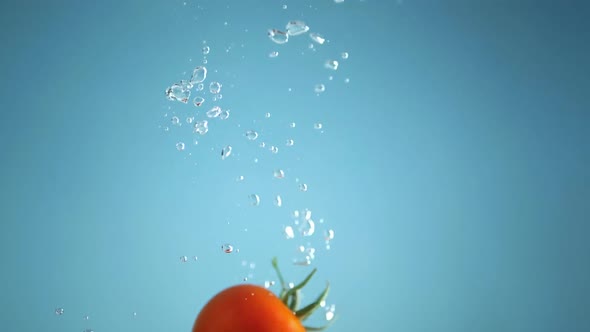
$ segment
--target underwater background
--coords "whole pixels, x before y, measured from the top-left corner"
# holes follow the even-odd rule
[[[320,326],[335,315],[330,331],[590,331],[590,171],[589,97],[590,93],[590,6],[587,1],[421,0],[79,1],[4,1],[0,6],[1,134],[0,331],[189,331],[200,308],[219,290],[245,281],[279,290],[270,262],[275,255],[288,281],[298,282],[315,267],[318,271],[304,292],[307,303],[330,282],[331,290],[325,305],[308,322]],[[294,33],[286,39],[287,23]]]

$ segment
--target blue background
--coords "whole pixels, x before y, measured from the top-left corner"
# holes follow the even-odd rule
[[[290,281],[298,281],[312,268],[291,265],[300,244],[318,249],[312,265],[320,270],[305,293],[307,302],[330,280],[332,287],[327,303],[335,305],[338,319],[330,331],[590,331],[589,243],[590,186],[589,81],[590,10],[586,1],[343,1],[192,1],[57,1],[2,2],[0,17],[1,112],[1,220],[0,329],[4,331],[189,331],[201,306],[220,289],[245,281],[261,284],[276,279],[269,262],[276,255]],[[223,84],[220,107],[232,110],[228,120],[211,119],[209,132],[195,146],[187,115],[202,119],[213,104],[208,93],[202,109],[166,100],[163,90],[189,75],[203,61],[203,40],[209,46],[207,83],[216,80]],[[309,36],[292,37],[286,45],[276,45],[266,35],[267,28],[282,28],[291,19],[301,19],[330,41],[309,50]],[[285,239],[283,227],[292,223],[291,212],[308,208],[319,225],[315,236]],[[329,251],[325,249],[322,237],[327,228],[336,231]],[[335,73],[323,67],[325,59],[341,61]],[[233,155],[221,161],[220,150],[229,143]],[[249,128],[261,135],[252,143],[243,136]],[[219,247],[230,242],[239,252],[224,254]],[[261,206],[251,206],[247,195],[260,194]],[[326,91],[318,96],[312,90],[316,83],[326,83]],[[274,169],[285,169],[285,180],[272,179]],[[283,207],[272,206],[272,196],[282,194]],[[323,324],[323,308],[308,324]],[[171,125],[172,115],[180,116],[182,126]],[[307,192],[298,191],[298,181],[310,185]],[[180,153],[174,146],[181,140],[188,147]],[[312,129],[315,122],[323,123],[323,132]],[[276,155],[268,151],[269,145],[280,147]],[[286,139],[295,139],[294,147],[285,147]],[[267,57],[272,50],[280,53],[276,59]],[[345,60],[338,58],[345,51],[351,55]]]

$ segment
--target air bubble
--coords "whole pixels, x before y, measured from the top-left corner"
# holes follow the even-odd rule
[[[193,71],[193,73],[190,82],[193,84],[199,83],[203,82],[206,78],[207,74],[207,70],[206,67],[202,66],[197,66]]]
[[[319,94],[320,93],[324,92],[325,90],[325,85],[323,84],[316,84],[314,87],[314,91]]]
[[[224,147],[221,152],[221,156],[222,160],[223,160],[227,158],[231,155],[232,152],[232,148],[229,144],[228,146]]]
[[[319,130],[323,128],[323,127],[322,123],[315,123],[314,125],[314,129]]]
[[[215,94],[216,94],[220,93],[222,85],[221,83],[214,81],[215,82],[211,82],[209,86],[210,93]]]
[[[282,199],[280,195],[277,195],[275,198],[274,203],[277,207],[281,207],[282,205]]]
[[[321,35],[318,33],[310,33],[309,35],[312,40],[317,43],[321,45],[325,42],[325,38]]]
[[[183,151],[185,148],[185,143],[181,142],[177,142],[179,143],[176,143],[176,149],[179,151]]]
[[[228,254],[233,252],[234,250],[233,246],[230,244],[225,244],[221,246],[221,248],[224,253],[228,253]]]
[[[327,60],[324,65],[326,69],[337,70],[339,64],[338,61],[334,60]]]
[[[56,308],[55,310],[55,314],[58,315],[63,315],[64,313],[64,309],[62,308]]]
[[[206,112],[207,117],[212,118],[218,117],[220,114],[222,110],[221,109],[219,106],[215,106],[210,109],[210,110]]]
[[[273,154],[277,154],[278,152],[278,147],[274,146],[271,146],[270,150]]]
[[[294,145],[294,140],[292,139],[288,139],[286,142],[286,146],[290,146],[289,147]]]
[[[202,52],[204,56],[205,55],[209,54],[210,50],[210,47],[209,46],[205,46],[202,48]]]
[[[277,51],[274,51],[270,52],[268,56],[271,58],[275,58],[279,56],[279,52]]]
[[[181,81],[180,83],[176,83],[174,84],[166,90],[166,96],[168,100],[173,100],[179,101],[183,103],[187,103],[190,97],[190,88],[192,88],[191,84],[185,81]]]
[[[342,52],[341,54],[341,58],[345,60],[348,59],[349,55],[347,52]]]
[[[255,194],[251,194],[250,196],[249,194],[249,198],[251,202],[251,205],[256,206],[258,206],[260,203],[260,199],[259,195]]]
[[[198,96],[194,98],[193,101],[194,106],[199,107],[205,102],[205,99],[203,97],[199,96]]]
[[[181,262],[185,263],[186,262],[188,261],[188,257],[186,256],[181,256],[180,258]]]
[[[296,20],[292,20],[294,21],[289,21],[287,25],[286,26],[287,33],[291,36],[295,36],[300,35],[306,33],[309,29],[309,27],[302,21]]]
[[[171,119],[172,124],[175,125],[179,125],[180,123],[180,121],[178,117],[177,116],[173,116]]]
[[[278,169],[274,171],[273,176],[278,179],[283,179],[285,176],[285,174],[283,170],[279,169]]]
[[[268,35],[270,39],[274,42],[278,44],[284,44],[288,42],[288,39],[289,35],[285,32],[281,31],[277,29],[269,29],[268,31]]]
[[[286,226],[284,230],[285,234],[287,239],[293,239],[295,235],[294,236],[294,231],[292,227],[290,226]]]
[[[203,120],[201,121],[197,121],[194,126],[194,132],[197,133],[201,135],[205,135],[208,131],[208,124],[207,120]]]
[[[250,130],[246,132],[245,135],[248,140],[256,140],[258,138],[258,134],[257,132],[253,130]]]

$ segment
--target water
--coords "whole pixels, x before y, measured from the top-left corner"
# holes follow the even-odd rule
[[[588,315],[588,213],[589,115],[586,88],[588,79],[587,6],[524,1],[504,6],[487,2],[346,1],[263,1],[255,6],[245,1],[192,1],[131,3],[63,1],[58,5],[47,2],[4,2],[0,11],[3,28],[2,84],[3,136],[2,180],[2,330],[13,331],[146,331],[188,331],[201,306],[215,293],[233,284],[254,283],[277,293],[279,285],[269,261],[276,255],[288,283],[297,283],[315,267],[319,270],[303,291],[303,305],[315,297],[329,281],[332,288],[322,307],[310,318],[309,326],[335,321],[327,331],[590,331]],[[43,77],[47,84],[26,84],[31,77]]]

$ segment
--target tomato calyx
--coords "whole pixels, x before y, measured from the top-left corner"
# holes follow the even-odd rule
[[[299,320],[303,322],[319,308],[321,307],[321,303],[326,299],[330,288],[329,281],[325,288],[319,296],[311,303],[299,309],[301,290],[311,279],[318,269],[314,268],[304,280],[298,284],[292,287],[288,287],[282,275],[278,266],[278,261],[275,256],[272,261],[272,265],[276,272],[281,286],[281,290],[279,294],[280,299],[296,316]],[[329,327],[333,323],[334,319],[331,319],[326,325],[319,327],[312,327],[304,326],[307,332],[318,331],[322,331]]]

